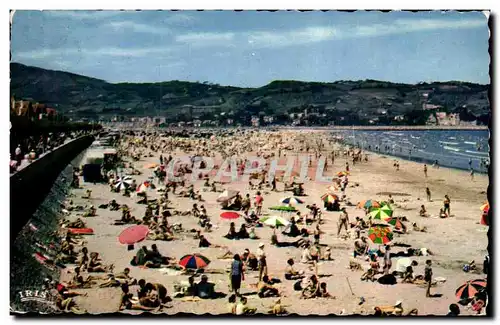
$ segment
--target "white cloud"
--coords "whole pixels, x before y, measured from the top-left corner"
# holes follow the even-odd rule
[[[444,20],[422,19],[400,19],[391,24],[381,24],[359,25],[348,28],[342,27],[320,26],[297,29],[289,31],[275,31],[249,32],[240,36],[247,38],[248,44],[255,48],[264,47],[282,47],[312,43],[324,41],[368,37],[375,37],[396,34],[400,34],[423,31],[447,29],[466,29],[487,26],[487,20]]]
[[[230,42],[234,39],[236,34],[231,32],[227,32],[217,33],[205,32],[207,33],[192,33],[182,34],[175,37],[176,41],[182,43],[188,44],[192,46],[235,46]]]
[[[78,10],[74,11],[70,10],[52,10],[48,11],[43,11],[45,14],[56,17],[65,18],[77,19],[96,20],[116,16],[121,14],[135,12],[133,11],[129,11],[109,10],[101,11],[97,10],[93,11],[83,10]]]
[[[115,21],[104,24],[104,27],[108,27],[116,31],[123,31],[123,30],[136,32],[141,33],[160,34],[165,35],[163,34],[168,34],[172,31],[170,29],[162,27],[158,27],[146,24],[136,23],[132,21]]]
[[[51,58],[51,59],[71,56],[98,57],[106,56],[115,57],[145,57],[152,55],[170,54],[172,50],[171,48],[162,47],[152,48],[128,48],[106,47],[105,48],[89,49],[76,48],[58,49],[45,49],[20,52],[17,53],[13,51],[13,55],[14,59],[30,59],[37,60]]]
[[[176,14],[171,14],[166,18],[162,21],[167,24],[178,25],[188,25],[192,24],[195,20],[196,19],[192,16],[188,14],[182,13],[174,13]]]

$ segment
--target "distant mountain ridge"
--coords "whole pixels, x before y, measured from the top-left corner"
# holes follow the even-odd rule
[[[315,118],[332,120],[337,123],[363,124],[375,120],[377,124],[391,124],[396,116],[404,115],[408,123],[419,124],[422,120],[421,114],[430,114],[422,110],[423,104],[439,106],[438,110],[459,113],[461,118],[485,120],[490,113],[488,94],[490,86],[463,82],[445,82],[421,83],[414,85],[373,80],[351,81],[338,81],[329,83],[294,81],[274,81],[267,85],[257,88],[247,88],[224,86],[208,83],[173,81],[153,83],[109,83],[103,80],[66,72],[49,70],[11,62],[11,94],[20,99],[30,99],[55,107],[62,113],[70,113],[77,117],[119,116],[165,116],[168,121],[176,121],[197,119],[204,120],[225,119],[229,117],[243,124],[249,124],[252,116],[275,116],[274,121],[283,122],[290,119],[290,113],[303,113],[306,108],[313,123]]]

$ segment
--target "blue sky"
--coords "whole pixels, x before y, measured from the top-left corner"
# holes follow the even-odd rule
[[[17,11],[13,17],[11,44],[12,61],[44,68],[68,71],[114,82],[149,82],[175,80],[206,81],[227,85],[250,87],[261,87],[273,80],[296,80],[330,82],[340,80],[376,79],[408,83],[457,80],[489,84],[488,26],[486,17],[480,12],[459,13],[455,12],[353,12],[305,12],[161,11]]]

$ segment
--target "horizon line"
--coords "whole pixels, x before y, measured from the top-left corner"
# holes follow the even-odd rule
[[[391,83],[395,84],[412,85],[439,83],[466,83],[484,86],[491,86],[491,77],[489,83],[482,83],[462,80],[430,81],[422,81],[411,83],[367,78],[365,79],[341,79],[333,81],[317,81],[293,79],[274,79],[263,85],[250,87],[246,86],[223,85],[206,80],[207,81],[191,81],[174,79],[162,81],[146,81],[138,82],[124,81],[112,82],[95,77],[69,71],[45,68],[14,61],[10,61],[10,64],[17,64],[29,67],[41,69],[49,71],[59,72],[71,74],[92,79],[100,80],[109,84],[117,85],[120,84],[153,84],[177,81],[179,82],[196,83],[202,84],[202,83],[206,82],[217,85],[221,87],[231,87],[243,89],[256,89],[264,87],[276,81],[292,81],[305,83],[309,83],[332,84],[338,82],[350,82],[371,81]]]

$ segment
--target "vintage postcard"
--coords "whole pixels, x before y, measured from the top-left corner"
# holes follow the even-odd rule
[[[392,11],[153,11],[11,10],[10,115],[10,305],[12,315],[31,313],[69,315],[120,313],[126,314],[260,316],[326,315],[401,316],[489,316],[489,194],[491,96],[488,11]]]

